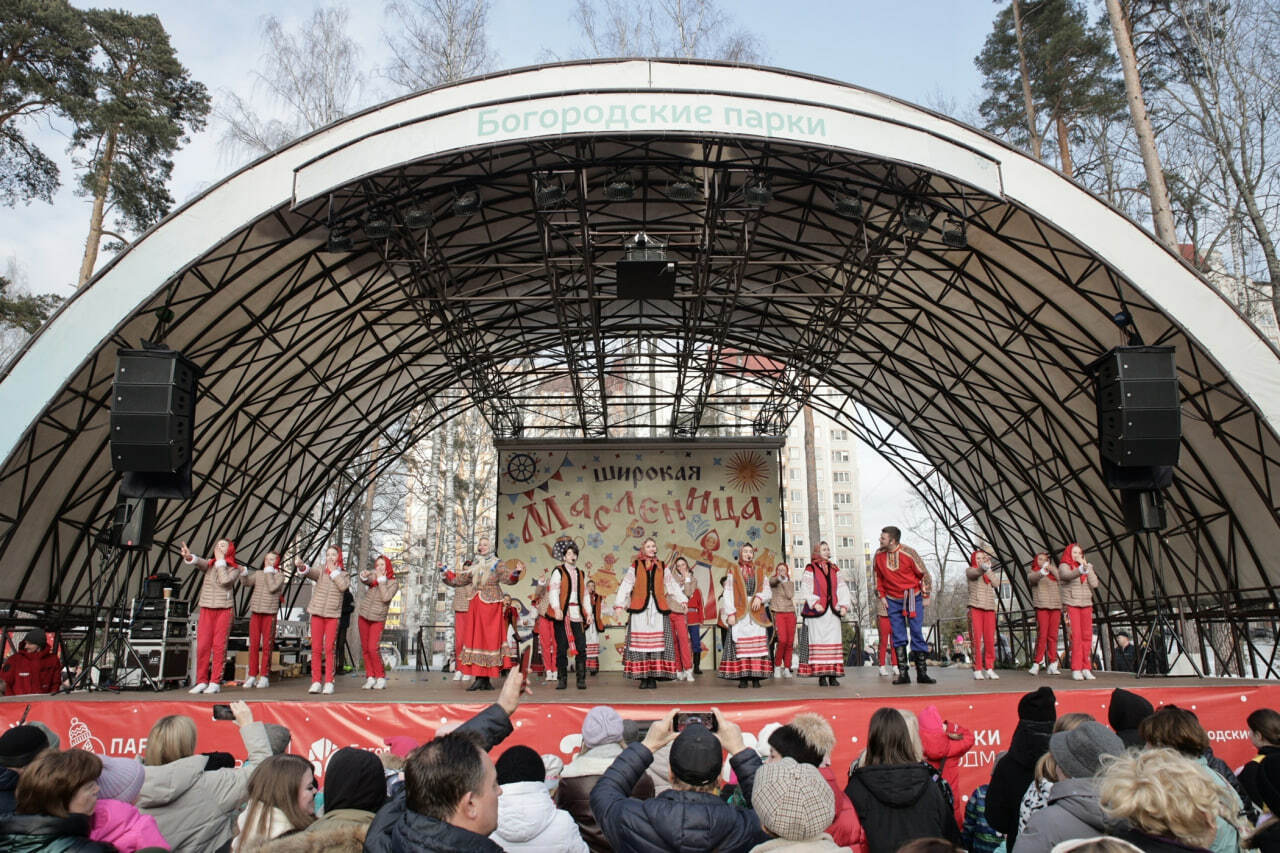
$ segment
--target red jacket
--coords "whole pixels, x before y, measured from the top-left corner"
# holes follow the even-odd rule
[[[842,784],[836,780],[834,772],[830,766],[819,768],[823,777],[831,787],[835,798],[836,810],[834,821],[826,830],[838,846],[850,848],[855,853],[867,853],[867,841],[856,811]]]
[[[702,599],[701,588],[697,587],[689,598],[687,604],[686,625],[701,625],[703,621],[703,603]]]
[[[918,716],[920,738],[925,758],[933,766],[940,769],[941,777],[952,787],[958,824],[962,825],[966,803],[958,788],[960,759],[974,746],[975,738],[972,731],[958,724],[944,722],[936,706],[930,705],[923,709]],[[960,735],[955,740],[951,734]]]
[[[921,589],[925,575],[922,563],[917,560],[918,555],[910,548],[900,547],[898,551],[898,566],[896,570],[888,569],[888,552],[883,549],[878,550],[874,557],[874,564],[877,596],[883,598],[901,600],[907,592]]]
[[[0,679],[5,683],[6,695],[10,696],[54,693],[59,689],[61,681],[60,674],[61,666],[58,656],[53,652],[43,649],[34,653],[18,651],[5,660],[0,670]]]

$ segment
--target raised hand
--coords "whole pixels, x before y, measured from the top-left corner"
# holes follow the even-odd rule
[[[184,560],[190,561],[193,557],[192,553],[189,549],[187,543],[181,541],[180,546],[181,554]]]

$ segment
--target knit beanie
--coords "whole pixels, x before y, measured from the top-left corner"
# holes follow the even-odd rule
[[[1127,746],[1143,747],[1144,743],[1137,730],[1141,722],[1154,713],[1154,707],[1150,701],[1138,694],[1121,688],[1115,688],[1111,694],[1108,710],[1108,723]]]
[[[516,745],[503,752],[496,762],[497,782],[501,785],[522,782],[544,782],[546,773],[542,758],[537,752],[528,746]]]
[[[137,800],[143,784],[145,773],[143,765],[136,760],[127,758],[104,756],[102,760],[102,770],[98,780],[100,797],[132,804]]]
[[[1025,694],[1018,703],[1018,717],[1022,720],[1045,722],[1056,722],[1056,697],[1051,687],[1043,686],[1036,690]]]
[[[46,633],[43,629],[37,628],[33,628],[23,637],[23,643],[28,643],[39,646],[42,650],[47,647],[47,642]]]
[[[49,743],[44,733],[37,727],[30,725],[19,725],[9,729],[0,736],[0,767],[17,768],[26,766],[41,752],[50,747]]]
[[[326,766],[324,781],[324,807],[328,813],[339,809],[354,809],[377,812],[386,801],[386,777],[380,760],[373,752],[353,747],[343,747],[334,753]]]
[[[763,827],[779,838],[795,841],[803,841],[817,839],[834,820],[836,808],[832,789],[815,766],[799,763],[789,757],[762,765],[756,772],[752,792],[752,805]]]
[[[264,723],[264,727],[266,731],[271,753],[273,755],[283,754],[287,751],[291,742],[291,734],[288,728],[282,725],[273,723]]]
[[[1102,755],[1122,756],[1125,751],[1125,746],[1119,737],[1104,725],[1095,721],[1088,721],[1075,729],[1056,733],[1050,738],[1050,752],[1061,770],[1073,779],[1095,777],[1101,766]]]
[[[60,749],[60,738],[52,729],[42,722],[38,721],[28,721],[26,725],[32,726],[43,732],[47,739],[50,747],[56,750]]]
[[[591,709],[584,719],[582,727],[582,746],[585,751],[601,745],[611,743],[618,743],[623,742],[624,726],[623,720],[616,710],[608,706],[596,706]]]

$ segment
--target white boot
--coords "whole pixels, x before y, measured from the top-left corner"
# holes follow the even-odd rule
[[[215,682],[210,682],[207,686],[204,692],[207,694],[215,694],[220,692],[220,684]]]
[[[318,694],[321,692],[322,686],[320,682],[316,681],[309,686],[308,693],[313,694]]]
[[[362,689],[372,689],[376,680],[373,676],[369,676],[366,680],[362,686]]]
[[[459,681],[463,679],[463,674],[460,670],[456,670],[453,679],[455,681]]]
[[[1038,661],[1033,663],[1033,664],[1029,671],[1031,675],[1035,676],[1039,674],[1040,670],[1040,664]]]
[[[267,676],[259,676],[256,685],[257,688],[267,688],[269,685],[269,681]]]
[[[1085,680],[1096,680],[1096,676],[1092,672],[1091,670],[1084,670],[1083,675]]]
[[[378,678],[374,683],[372,689],[377,690],[384,690],[386,687],[386,678]]]
[[[987,679],[998,680],[1000,676],[992,669],[988,669],[984,672]]]
[[[891,674],[888,665],[881,665],[879,668],[879,676],[887,676]]]
[[[1060,668],[1057,662],[1050,663],[1048,668],[1047,673],[1051,675],[1056,675],[1060,674]]]
[[[330,695],[334,693],[335,686],[333,681],[325,683],[321,692],[326,695]]]
[[[1072,670],[1072,676],[1073,680],[1080,681],[1084,679],[1083,671],[1077,670]]]
[[[973,676],[974,680],[983,680],[984,676],[983,671],[974,669]]]
[[[205,692],[208,686],[208,683],[201,682],[193,686],[188,692],[191,694],[200,694]]]

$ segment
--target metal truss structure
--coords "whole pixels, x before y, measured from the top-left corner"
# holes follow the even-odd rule
[[[834,104],[860,120],[876,112],[899,131],[915,120],[923,154],[893,157],[850,141],[819,144],[762,133],[658,129],[477,139],[391,163],[335,168],[323,193],[299,192],[310,172],[363,139],[450,116],[493,95],[494,77],[417,96],[353,118],[250,167],[167,221],[72,300],[8,370],[0,395],[29,393],[40,373],[43,340],[76,332],[78,306],[131,281],[136,290],[73,365],[52,378],[30,424],[17,431],[0,474],[0,598],[75,603],[103,602],[109,585],[91,559],[116,499],[105,428],[116,349],[147,339],[182,351],[205,370],[197,413],[194,498],[160,505],[157,548],[125,565],[120,576],[170,560],[175,543],[232,534],[251,552],[276,547],[315,552],[322,542],[301,540],[305,517],[330,514],[357,500],[367,476],[387,469],[405,448],[474,404],[499,438],[780,435],[803,405],[817,406],[895,464],[940,518],[975,529],[1018,564],[1076,540],[1097,556],[1106,598],[1122,607],[1153,594],[1152,553],[1127,528],[1099,467],[1089,363],[1124,339],[1110,317],[1126,310],[1147,342],[1176,346],[1184,419],[1182,462],[1168,498],[1170,525],[1158,540],[1168,593],[1257,610],[1233,591],[1265,590],[1265,608],[1280,604],[1270,573],[1280,541],[1280,445],[1275,420],[1280,356],[1191,270],[1117,213],[1018,153],[948,120],[845,86],[764,70],[681,64],[689,91],[767,92],[794,85],[794,102]],[[616,298],[614,266],[638,231],[661,240],[680,271],[675,299],[641,302]],[[660,62],[534,68],[499,81],[537,108],[536,92],[561,99],[573,79],[661,72]],[[1001,170],[1001,192],[955,176],[930,159],[940,139]],[[270,179],[294,182],[255,215],[215,220],[208,206]],[[1125,238],[1085,240],[1065,224],[1092,218]],[[1228,372],[1228,346],[1249,349],[1249,376]],[[139,283],[135,253],[153,267],[154,281]],[[633,193],[604,189],[621,174]],[[164,246],[179,259],[162,275]]]

